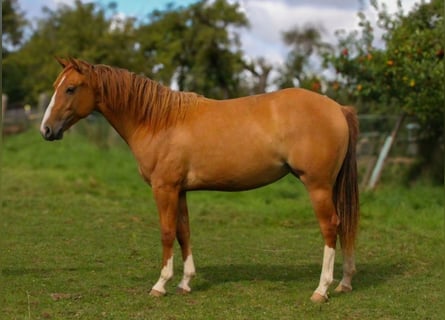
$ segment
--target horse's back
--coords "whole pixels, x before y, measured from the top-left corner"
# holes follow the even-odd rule
[[[213,180],[215,185],[210,188],[222,188],[248,189],[272,182],[286,174],[290,170],[299,175],[308,174],[311,170],[315,173],[325,166],[330,171],[337,171],[346,151],[348,135],[347,125],[340,106],[332,100],[324,96],[301,89],[287,89],[276,92],[235,99],[218,101],[203,98],[197,107],[202,109],[178,135],[182,141],[182,148],[187,149],[189,166],[188,181],[192,184],[203,185]]]
[[[208,100],[204,103],[208,106],[207,115],[200,125],[204,122],[208,124],[210,133],[214,128],[220,135],[236,133],[249,139],[262,140],[273,145],[278,148],[284,148],[288,150],[293,145],[307,145],[308,150],[317,146],[328,149],[344,143],[344,139],[348,139],[348,126],[340,105],[328,97],[304,89],[290,88],[274,92],[223,101]]]

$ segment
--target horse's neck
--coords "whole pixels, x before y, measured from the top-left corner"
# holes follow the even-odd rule
[[[148,114],[146,117],[139,115],[135,112],[135,106],[131,105],[135,101],[130,101],[129,104],[115,105],[109,105],[105,103],[99,103],[98,110],[123,139],[129,144],[130,144],[133,135],[137,132],[147,137],[155,134],[159,131],[156,127],[157,123],[162,121],[152,121],[148,120]],[[169,107],[173,110],[177,110],[176,106],[181,101],[177,99],[173,99]],[[164,116],[167,117],[169,116],[163,113],[151,115],[158,117]]]
[[[122,138],[128,143],[131,136],[136,129],[136,127],[134,123],[128,119],[127,114],[126,116],[125,108],[120,109],[116,109],[101,103],[98,108],[98,110]]]
[[[122,84],[122,86],[127,86],[130,96],[116,95],[116,89],[112,96],[102,98],[102,100],[99,104],[98,109],[127,143],[128,143],[135,131],[144,132],[144,135],[155,135],[157,132],[175,125],[184,119],[189,108],[197,102],[198,95],[191,93],[173,91],[150,79],[138,78],[132,80]],[[105,93],[98,93],[102,95]]]

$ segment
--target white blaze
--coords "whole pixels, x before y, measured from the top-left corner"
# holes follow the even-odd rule
[[[65,77],[64,75],[60,82],[55,91],[45,112],[41,123],[40,130],[43,135],[45,131],[45,125],[47,121],[50,116],[55,103],[55,97],[58,89],[65,79]]]

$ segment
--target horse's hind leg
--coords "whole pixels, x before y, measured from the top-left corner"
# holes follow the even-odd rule
[[[308,188],[311,201],[320,226],[321,232],[325,242],[322,268],[319,285],[314,292],[311,298],[312,301],[317,302],[325,302],[328,298],[327,293],[329,286],[332,282],[333,278],[335,255],[335,250],[337,234],[338,219],[334,205],[332,195],[332,187],[328,185],[329,186],[320,186]]]
[[[195,268],[191,249],[190,238],[190,232],[188,212],[187,204],[186,199],[186,192],[181,192],[179,199],[179,204],[177,222],[177,229],[176,236],[181,248],[182,256],[184,263],[184,270],[183,277],[181,281],[178,286],[178,293],[189,293],[191,290],[189,283],[195,274]]]
[[[335,290],[335,291],[340,293],[345,292],[350,292],[352,289],[351,281],[352,283],[352,278],[356,271],[355,264],[355,260],[354,253],[352,252],[346,252],[348,251],[342,249],[343,253],[343,277],[339,284]]]

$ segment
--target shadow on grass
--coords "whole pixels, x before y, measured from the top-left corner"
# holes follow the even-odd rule
[[[321,270],[321,264],[277,265],[252,263],[250,264],[233,264],[211,265],[198,266],[197,271],[200,280],[193,283],[194,290],[205,291],[224,283],[232,283],[248,281],[291,282],[298,282],[304,285],[311,286],[315,286],[318,282]],[[388,282],[392,279],[404,273],[409,267],[409,263],[403,260],[399,260],[388,263],[380,262],[361,263],[357,265],[357,273],[353,280],[353,286],[355,291],[361,291],[371,287],[375,287]],[[20,277],[24,276],[45,277],[55,274],[61,276],[76,273],[82,274],[86,272],[94,272],[101,273],[108,272],[105,267],[93,266],[83,266],[81,267],[41,268],[6,268],[2,269],[2,276],[7,277]],[[336,262],[334,276],[335,280],[331,288],[332,290],[336,286],[341,277],[342,265]],[[153,276],[147,276],[132,277],[132,281],[136,283],[143,283]]]
[[[234,264],[232,265],[215,265],[198,267],[198,273],[203,281],[196,285],[196,290],[207,290],[216,285],[229,282],[254,281],[289,282],[296,281],[314,284],[318,282],[321,270],[321,265],[317,264],[297,265],[276,265],[254,264]],[[353,280],[353,284],[354,290],[361,290],[387,282],[401,274],[407,269],[407,263],[401,260],[388,263],[361,263],[357,265],[357,272]],[[342,276],[342,264],[336,264],[335,267],[334,277],[336,280],[333,285],[336,285]]]

